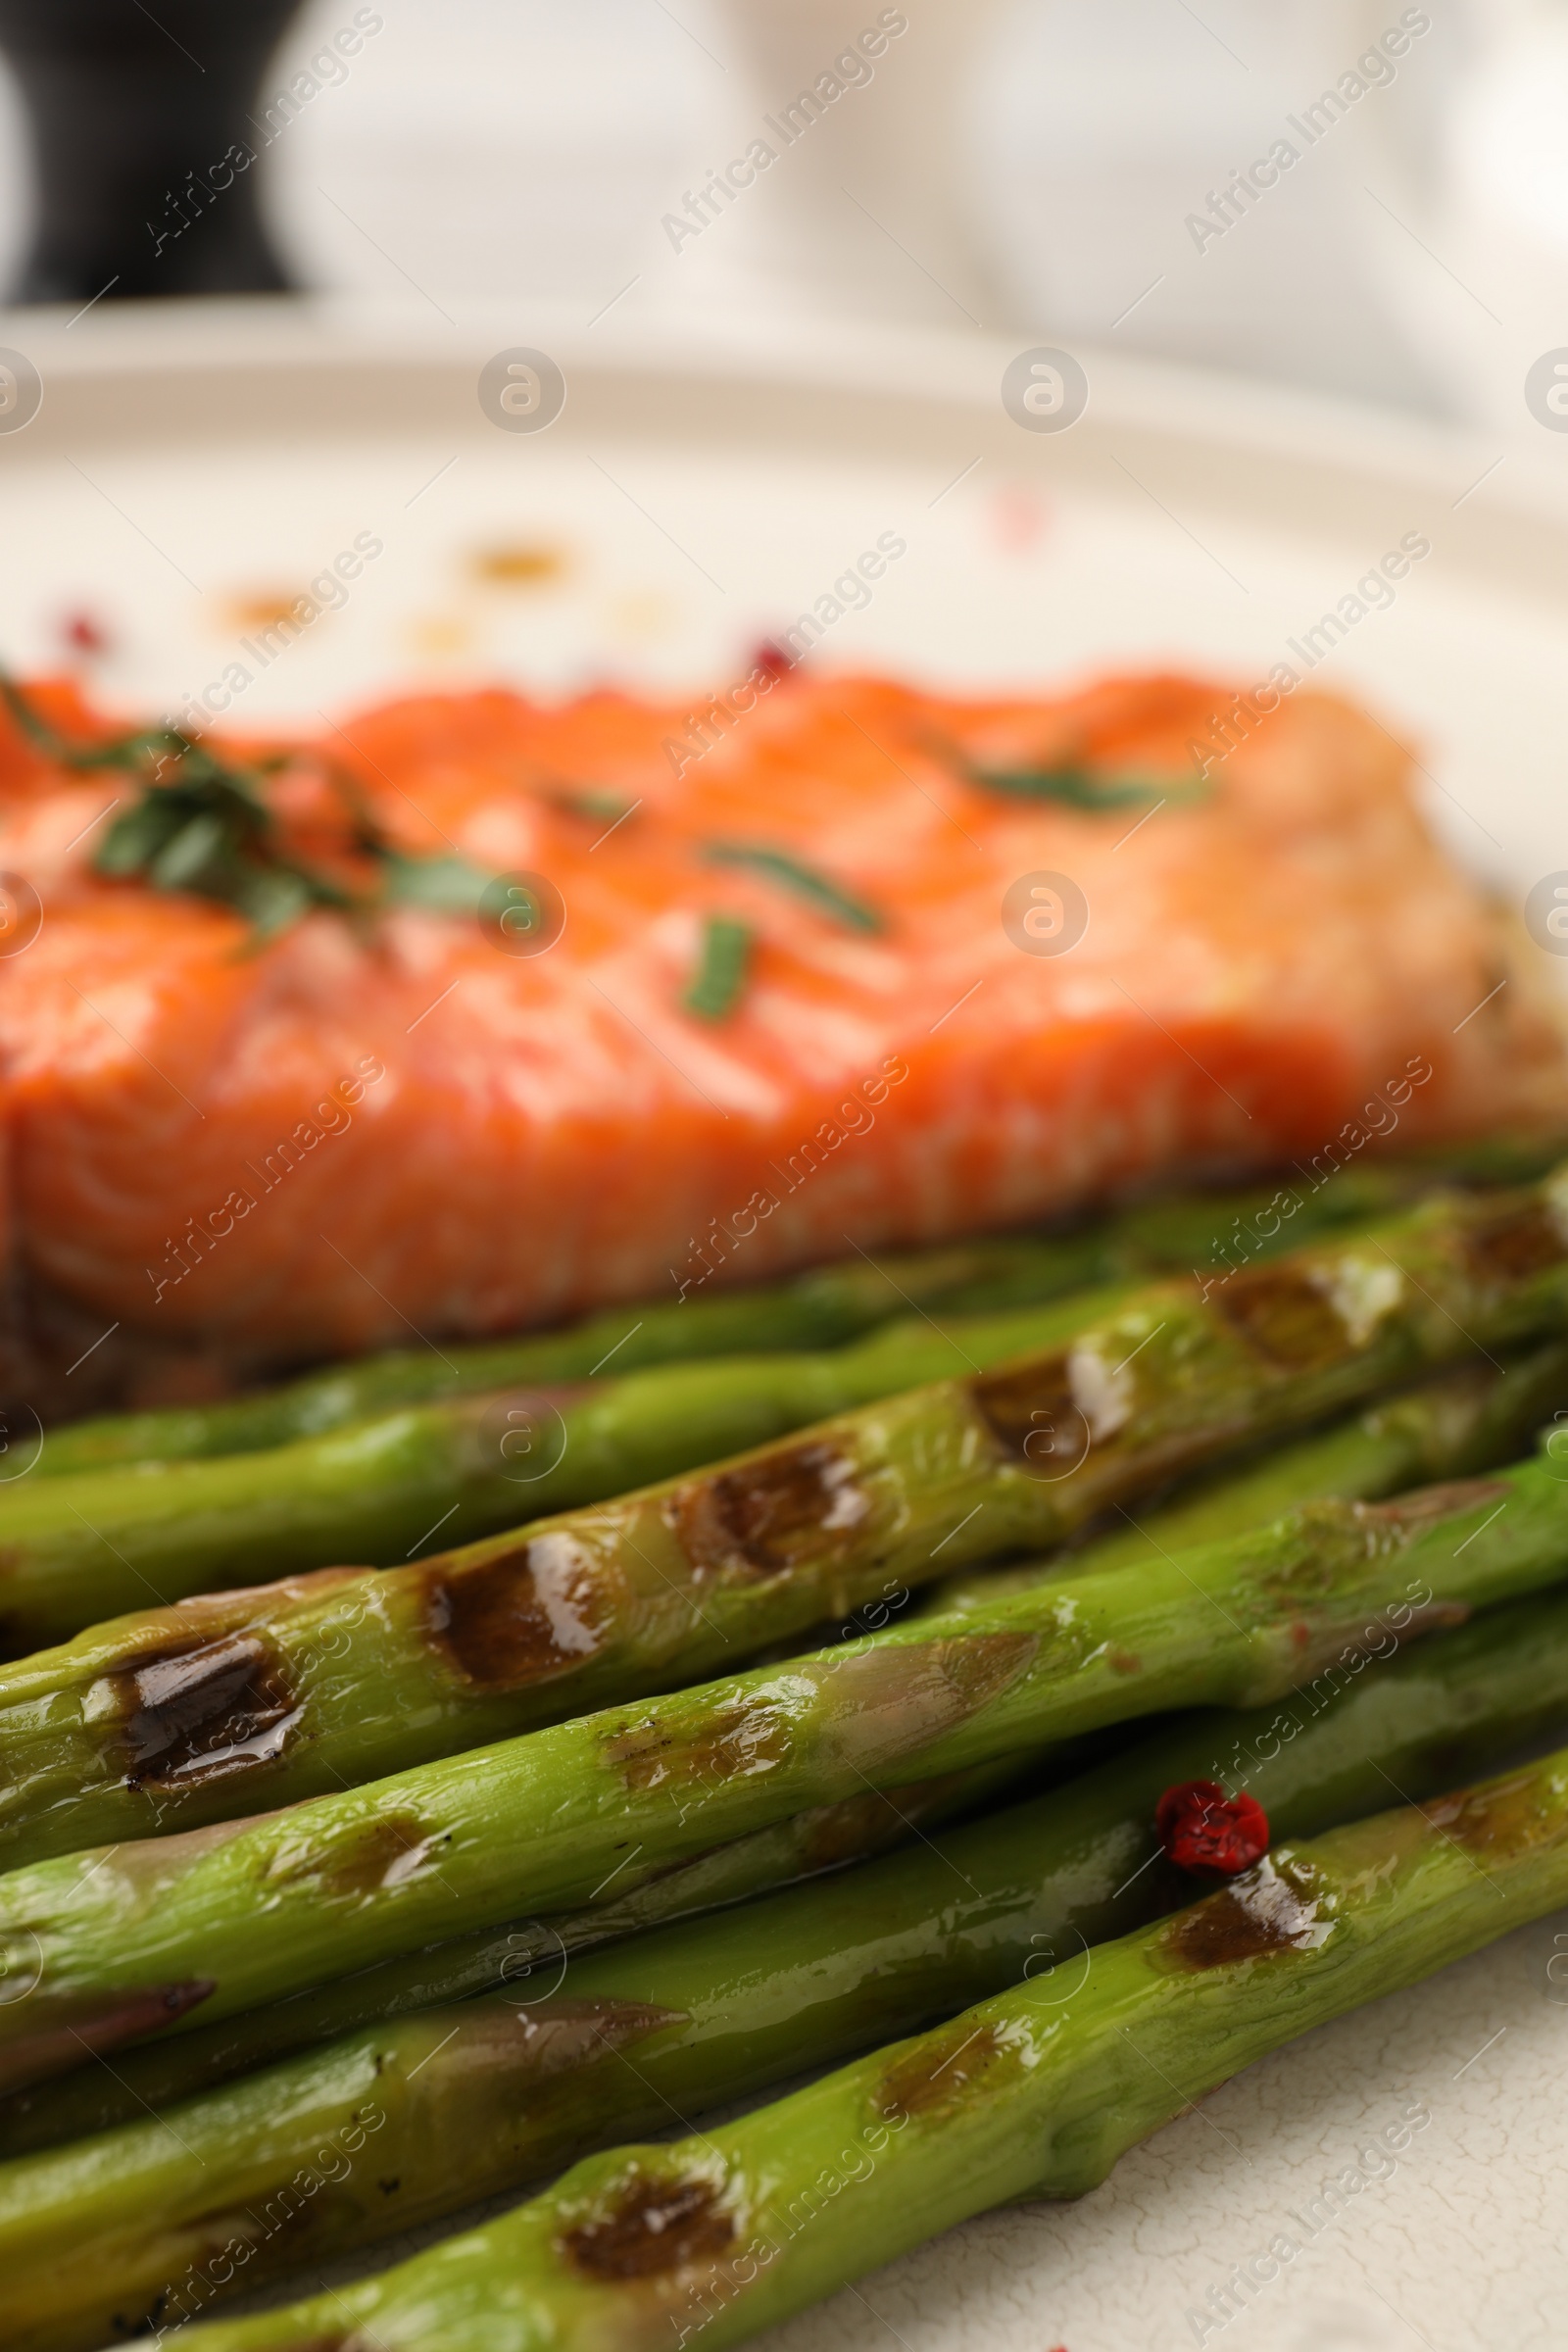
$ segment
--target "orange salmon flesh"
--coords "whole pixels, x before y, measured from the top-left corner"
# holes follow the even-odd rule
[[[812,1260],[1035,1220],[1142,1178],[1309,1160],[1394,1086],[1399,1146],[1565,1117],[1564,1046],[1493,904],[1446,859],[1413,802],[1408,756],[1383,728],[1338,700],[1298,693],[1199,772],[1193,749],[1233,697],[1180,676],[1111,678],[1059,701],[955,702],[875,678],[770,674],[707,714],[601,691],[553,707],[505,691],[416,696],[348,717],[273,786],[280,809],[312,824],[311,758],[334,760],[401,849],[547,878],[565,912],[560,938],[530,956],[498,923],[400,906],[365,924],[318,910],[259,950],[242,918],[212,901],[94,874],[95,815],[134,779],[51,765],[9,725],[0,734],[0,863],[42,900],[38,936],[0,962],[4,1236],[14,1355],[74,1348],[119,1328],[69,1393],[77,1409],[160,1363],[224,1367],[222,1379],[376,1347],[540,1325],[606,1302],[760,1279]],[[686,1006],[711,916],[749,926],[753,952],[732,1008],[708,1018]],[[861,929],[762,870],[710,860],[715,842],[785,852],[870,910],[881,928]],[[1099,807],[997,791],[976,774],[1063,770]],[[63,685],[33,695],[68,735],[106,731]]]

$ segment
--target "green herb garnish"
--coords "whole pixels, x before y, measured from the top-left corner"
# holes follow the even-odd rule
[[[598,787],[553,789],[547,796],[552,805],[564,812],[596,822],[616,823],[628,815],[638,804],[612,790]]]
[[[1189,800],[1202,796],[1207,788],[1201,775],[1195,771],[1189,780],[1141,776],[1131,773],[1103,777],[1074,760],[1045,765],[995,769],[974,766],[960,758],[956,762],[966,781],[980,788],[1017,799],[1054,802],[1079,810],[1100,812],[1173,800]]]
[[[710,915],[705,920],[701,957],[682,1002],[686,1010],[706,1020],[718,1022],[728,1016],[745,991],[756,938],[751,924],[725,915]]]
[[[732,842],[714,842],[705,846],[704,855],[709,863],[749,869],[778,883],[844,927],[864,934],[878,934],[886,929],[885,919],[878,909],[848,892],[832,878],[791,855],[765,846]]]
[[[382,882],[381,903],[413,906],[432,911],[472,916],[477,913],[480,897],[494,877],[454,853],[415,858],[385,847],[376,850]]]
[[[316,907],[366,916],[393,904],[413,904],[452,912],[472,913],[488,876],[457,857],[413,858],[395,849],[360,804],[347,778],[333,777],[351,815],[352,852],[371,861],[376,883],[368,893],[319,871],[293,855],[262,788],[264,777],[291,765],[298,756],[287,752],[243,763],[221,758],[175,726],[140,728],[99,743],[73,743],[34,710],[13,682],[0,672],[0,696],[22,732],[51,760],[76,772],[117,771],[136,786],[138,798],[112,822],[93,857],[94,871],[111,878],[138,880],[157,890],[185,892],[228,906],[251,922],[259,942],[275,936]]]
[[[1154,780],[1130,777],[1098,779],[1084,767],[1066,764],[1053,767],[991,770],[967,768],[967,779],[979,787],[1014,798],[1055,802],[1082,810],[1101,810],[1129,807],[1168,797],[1173,787]]]

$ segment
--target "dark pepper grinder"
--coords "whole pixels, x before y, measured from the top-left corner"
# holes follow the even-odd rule
[[[19,78],[28,111],[34,159],[35,224],[31,247],[12,301],[73,303],[139,297],[278,291],[288,282],[264,231],[258,208],[256,160],[268,137],[256,124],[261,76],[299,2],[294,0],[0,0],[0,45]]]

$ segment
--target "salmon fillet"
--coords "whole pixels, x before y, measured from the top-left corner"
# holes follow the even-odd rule
[[[119,1326],[69,1393],[79,1408],[134,1364],[188,1358],[242,1373],[382,1344],[494,1332],[642,1295],[760,1277],[817,1257],[1021,1222],[1155,1174],[1259,1166],[1565,1117],[1563,1040],[1513,961],[1501,914],[1444,858],[1412,801],[1408,758],[1382,727],[1336,700],[1301,692],[1196,776],[1193,749],[1229,697],[1183,677],[1117,677],[1057,701],[953,702],[876,678],[775,676],[761,667],[749,710],[663,708],[606,691],[549,708],[505,691],[413,698],[358,714],[322,740],[404,849],[546,875],[562,896],[565,929],[547,953],[519,957],[475,920],[401,907],[367,928],[319,911],[258,952],[235,913],[199,898],[96,877],[93,819],[125,780],[54,767],[12,730],[0,735],[0,864],[31,881],[44,906],[37,939],[0,964],[5,1238],[15,1345],[63,1348]],[[756,943],[746,986],[724,1018],[700,1018],[683,1004],[711,915],[749,924]],[[1088,930],[1066,954],[1034,953],[1008,889],[1040,872],[1068,877],[1086,902]],[[865,930],[757,866],[710,861],[711,844],[759,845],[805,861],[881,921]],[[974,771],[1061,770],[1104,796],[1090,808],[992,789]],[[68,731],[104,728],[58,686],[36,695]],[[311,777],[276,788],[311,822]]]

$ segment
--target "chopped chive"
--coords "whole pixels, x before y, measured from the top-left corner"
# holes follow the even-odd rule
[[[547,796],[551,804],[564,812],[597,822],[616,822],[625,817],[636,804],[614,791],[597,787],[556,789]]]
[[[877,934],[886,929],[885,919],[878,908],[851,894],[829,876],[792,855],[766,846],[733,842],[715,842],[706,845],[704,855],[710,863],[749,869],[776,882],[844,927],[864,934]]]
[[[146,869],[157,887],[164,890],[197,889],[222,853],[224,830],[221,819],[210,810],[197,813],[180,823],[172,836],[149,861]]]
[[[290,762],[288,753],[242,764],[224,760],[203,742],[174,727],[141,728],[107,742],[72,743],[36,710],[1,670],[0,697],[17,725],[48,758],[73,770],[118,769],[141,790],[106,829],[93,858],[94,870],[107,877],[137,880],[154,889],[198,896],[228,906],[253,925],[253,945],[276,935],[315,907],[360,917],[393,904],[414,904],[447,912],[471,914],[488,877],[457,857],[413,858],[397,851],[361,806],[350,778],[339,776],[336,787],[351,810],[356,851],[374,863],[374,889],[361,894],[292,857],[261,785],[264,776]]]
[[[967,780],[980,787],[1013,798],[1055,802],[1084,811],[1110,810],[1165,799],[1193,797],[1194,788],[1201,789],[1201,778],[1195,778],[1192,787],[1161,779],[1130,776],[1099,778],[1083,766],[1066,763],[1050,767],[990,770],[966,767]]]
[[[310,911],[314,898],[308,881],[290,872],[257,870],[241,878],[235,886],[232,904],[253,925],[252,947],[260,946],[288,929]]]
[[[701,958],[683,1000],[684,1008],[701,1018],[712,1021],[723,1020],[733,1010],[746,987],[755,941],[754,929],[744,921],[723,915],[709,915],[705,920]]]
[[[434,911],[472,916],[492,876],[456,854],[414,858],[397,852],[383,853],[384,898],[390,903],[419,906]]]

